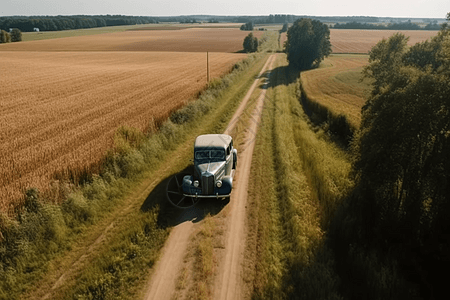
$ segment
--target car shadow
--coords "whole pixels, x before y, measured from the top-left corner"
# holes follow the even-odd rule
[[[228,202],[227,200],[215,199],[200,199],[197,204],[189,208],[181,209],[174,206],[166,199],[166,188],[170,179],[177,174],[184,173],[193,174],[194,168],[192,164],[180,172],[172,174],[161,181],[149,194],[141,206],[141,211],[145,212],[151,210],[156,207],[159,207],[158,221],[158,225],[162,228],[172,227],[185,222],[190,221],[194,223],[200,222],[202,220],[208,215],[216,215],[225,207]]]

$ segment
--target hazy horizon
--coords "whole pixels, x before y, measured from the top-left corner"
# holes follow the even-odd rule
[[[326,0],[317,0],[313,2],[303,3],[291,0],[272,1],[264,0],[232,0],[224,1],[202,0],[131,0],[126,2],[117,0],[75,0],[63,3],[58,0],[3,0],[0,9],[0,16],[61,15],[107,15],[160,16],[203,15],[232,16],[282,14],[320,16],[359,16],[417,18],[445,18],[450,9],[450,2],[446,0],[439,0],[427,1],[423,0],[413,1],[401,0],[397,1],[383,0],[368,2],[349,0],[336,1]]]

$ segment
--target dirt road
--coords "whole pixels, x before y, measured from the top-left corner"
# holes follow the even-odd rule
[[[260,72],[238,108],[225,132],[227,134],[231,134],[239,122],[251,96],[257,87],[264,81],[263,89],[257,100],[256,108],[254,110],[245,134],[245,141],[239,154],[238,166],[235,179],[236,183],[231,196],[229,213],[227,217],[228,229],[226,235],[224,260],[219,262],[219,267],[213,290],[214,299],[241,299],[241,264],[245,243],[245,219],[248,181],[254,145],[253,141],[257,131],[265,96],[267,82],[269,75],[265,73],[271,69],[276,55],[271,55]],[[195,228],[199,223],[194,224],[193,221],[186,221],[174,227],[165,245],[160,259],[155,266],[155,270],[148,285],[148,289],[145,294],[145,299],[172,299],[175,290],[176,280],[183,264],[183,260],[191,235],[195,232]]]

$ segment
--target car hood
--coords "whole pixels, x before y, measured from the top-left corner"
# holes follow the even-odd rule
[[[196,165],[197,171],[200,176],[205,172],[208,172],[214,175],[216,175],[219,171],[223,169],[223,166],[227,163],[224,161],[215,162],[211,161],[207,161],[209,162],[200,163]]]

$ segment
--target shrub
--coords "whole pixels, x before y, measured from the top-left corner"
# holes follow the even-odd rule
[[[253,24],[250,20],[250,22],[248,22],[244,24],[240,27],[240,30],[247,31],[252,31],[254,28]]]
[[[252,35],[254,34],[252,33],[249,34],[249,35],[245,37],[243,44],[244,51],[248,53],[251,52],[256,52],[258,49],[258,39]]]
[[[1,30],[0,35],[0,43],[7,43],[11,42],[11,35],[7,32],[3,30]]]
[[[13,29],[12,30],[10,36],[11,34],[11,42],[17,42],[22,41],[22,33],[19,29],[15,28]]]
[[[81,221],[83,222],[89,220],[93,214],[92,210],[81,191],[79,191],[69,195],[68,199],[63,203],[62,208],[65,213],[66,220],[66,224],[71,227],[74,227],[77,223]]]

